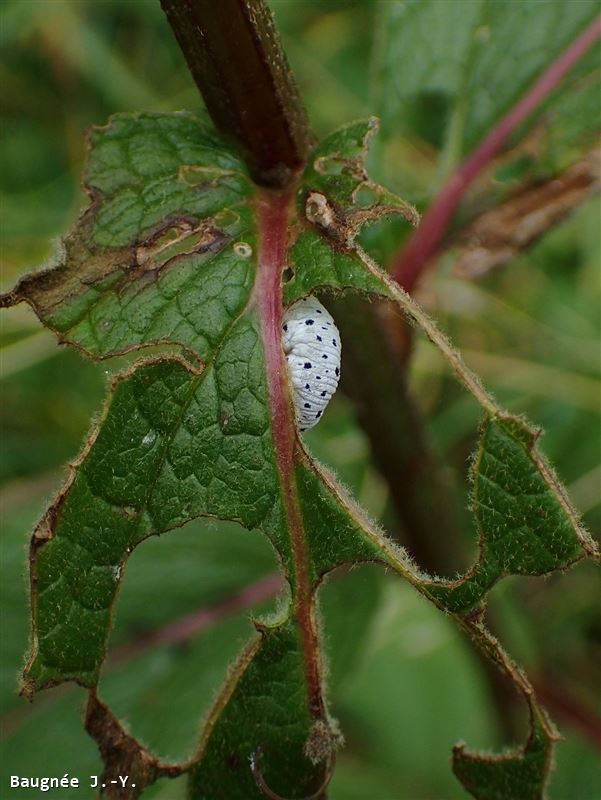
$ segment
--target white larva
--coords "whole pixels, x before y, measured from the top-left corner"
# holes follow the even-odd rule
[[[331,315],[315,297],[310,296],[296,302],[285,311],[283,319],[283,345],[294,395],[295,407],[298,427],[302,433],[317,424],[337,387],[340,374],[341,345],[339,332]]]

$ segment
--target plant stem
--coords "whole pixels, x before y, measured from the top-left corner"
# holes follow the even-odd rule
[[[274,448],[280,481],[282,506],[290,538],[293,557],[293,574],[287,574],[293,599],[294,609],[303,651],[310,713],[315,720],[326,718],[322,689],[320,649],[315,611],[315,593],[312,584],[307,535],[300,506],[295,475],[297,448],[294,413],[286,373],[286,362],[281,342],[282,328],[282,268],[286,261],[287,235],[294,196],[293,192],[286,193],[263,190],[259,197],[258,208],[259,232],[259,272],[254,292],[261,328],[269,394]]]
[[[393,262],[391,273],[407,292],[411,292],[425,269],[430,259],[437,250],[447,227],[461,199],[474,179],[501,149],[511,135],[560,83],[573,66],[582,58],[601,36],[601,18],[597,18],[559,57],[498,123],[484,140],[451,177],[423,218],[421,223],[407,245]]]
[[[275,28],[271,14],[263,0],[160,0],[209,113],[218,129],[233,140],[243,153],[254,180],[261,185],[283,188],[287,185],[305,162],[310,143],[307,117]]]
[[[232,615],[247,610],[275,597],[284,585],[282,575],[276,572],[268,574],[253,583],[234,591],[222,599],[210,605],[202,607],[190,613],[177,618],[120,646],[111,655],[108,664],[112,667],[129,660],[154,647],[170,646],[188,640]]]

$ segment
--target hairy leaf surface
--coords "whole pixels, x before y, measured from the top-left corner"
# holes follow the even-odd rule
[[[395,212],[415,222],[414,210],[368,179],[363,162],[367,140],[377,126],[373,119],[357,122],[328,137],[316,150],[294,194],[253,188],[242,164],[203,122],[188,114],[120,116],[93,132],[86,181],[91,200],[51,270],[27,277],[2,300],[8,305],[25,300],[59,337],[97,359],[152,345],[160,351],[117,376],[105,410],[62,490],[34,532],[31,549],[32,647],[22,687],[26,694],[71,679],[91,689],[87,726],[105,758],[108,776],[130,768],[139,778],[133,797],[160,776],[189,772],[192,798],[261,798],[269,791],[285,797],[316,794],[329,778],[341,735],[327,708],[317,590],[328,574],[344,565],[375,562],[401,575],[442,610],[453,612],[461,628],[498,664],[528,702],[533,729],[525,747],[496,761],[457,749],[453,761],[458,777],[475,797],[498,797],[515,782],[525,799],[539,797],[546,780],[554,729],[536,703],[529,683],[482,624],[487,591],[505,575],[537,575],[564,568],[595,549],[555,477],[535,446],[536,435],[525,423],[499,408],[433,322],[354,242],[363,224]],[[352,290],[394,301],[443,353],[458,378],[483,408],[480,442],[472,464],[473,508],[481,536],[475,567],[452,583],[422,573],[368,518],[328,472],[311,458],[296,430],[280,337],[283,304],[317,290]],[[201,515],[231,520],[269,538],[288,584],[276,615],[255,621],[255,634],[232,669],[208,717],[196,756],[184,764],[164,765],[137,743],[95,693],[105,656],[115,598],[131,551],[150,536],[172,530]],[[293,273],[283,284],[285,267]]]

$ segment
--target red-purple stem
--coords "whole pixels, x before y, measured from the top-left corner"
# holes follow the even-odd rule
[[[305,162],[310,143],[307,117],[266,1],[264,0],[161,0],[161,4],[187,62],[190,72],[201,92],[207,109],[217,128],[232,139],[240,149],[255,181],[261,185],[283,187],[288,185]]]
[[[246,586],[221,600],[183,616],[118,647],[111,654],[109,664],[113,666],[128,660],[152,647],[167,646],[177,644],[185,641],[218,623],[224,618],[233,614],[253,607],[274,597],[283,586],[282,576],[278,573],[271,573],[256,582]]]
[[[257,213],[259,232],[258,275],[254,290],[254,300],[258,309],[261,324],[271,407],[274,442],[280,469],[286,471],[292,468],[294,456],[294,427],[290,417],[290,406],[286,381],[286,366],[281,342],[283,318],[282,285],[282,273],[287,260],[287,242],[289,215],[293,196],[291,192],[266,190],[258,192]]]
[[[560,83],[568,72],[586,53],[601,36],[601,16],[588,26],[583,32],[558,58],[500,121],[473,153],[469,156],[449,180],[423,218],[421,223],[406,246],[394,261],[391,271],[395,278],[408,292],[412,291],[431,258],[437,250],[446,228],[464,193],[477,175],[501,149],[509,137]]]
[[[255,284],[254,299],[258,310],[262,333],[276,463],[279,473],[283,505],[290,537],[293,559],[293,574],[288,575],[291,582],[294,600],[294,611],[302,644],[311,715],[319,719],[325,715],[321,686],[319,646],[313,607],[313,598],[306,538],[297,490],[295,473],[296,431],[294,412],[287,381],[287,367],[282,346],[282,275],[287,259],[289,217],[293,208],[294,188],[289,191],[262,190],[258,195],[257,212],[259,231],[258,277]]]

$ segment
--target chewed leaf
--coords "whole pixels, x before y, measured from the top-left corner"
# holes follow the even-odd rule
[[[247,204],[252,189],[243,163],[227,149],[212,129],[191,114],[168,115],[117,115],[106,127],[93,129],[90,138],[90,155],[84,178],[93,203],[82,215],[75,229],[60,246],[55,267],[26,277],[3,299],[4,305],[27,300],[43,322],[65,340],[96,356],[105,357],[155,343],[181,344],[204,359],[208,357],[230,323],[242,309],[252,287],[255,262],[239,244],[247,244],[252,254],[254,232]]]
[[[453,748],[453,769],[458,778],[476,800],[505,800],[509,798],[516,800],[538,800],[541,796],[541,787],[545,781],[545,776],[549,769],[552,742],[540,723],[537,719],[533,726],[533,732],[523,751],[511,753],[500,756],[488,756],[484,754],[468,753],[462,744]]]
[[[480,441],[472,466],[472,509],[476,518],[480,536],[480,555],[475,567],[464,577],[445,586],[438,585],[431,589],[432,594],[451,611],[466,612],[481,602],[494,583],[505,575],[540,575],[566,567],[581,557],[584,551],[594,554],[595,545],[580,525],[578,518],[559,488],[548,466],[536,449],[536,434],[523,422],[514,418],[486,418],[482,426]]]
[[[119,247],[133,244],[169,219],[191,217],[195,220],[204,219],[237,204],[250,193],[250,184],[244,164],[216,135],[211,128],[192,115],[183,113],[172,115],[118,115],[104,128],[93,129],[90,137],[91,155],[84,178],[92,197],[98,204],[94,217],[92,237],[95,244],[107,247]]]
[[[293,274],[284,287],[284,301],[289,304],[317,289],[355,290],[363,293],[390,297],[390,292],[379,270],[357,256],[353,248],[354,239],[364,225],[389,214],[400,214],[412,224],[417,224],[419,216],[413,207],[400,198],[369,179],[365,163],[370,138],[377,132],[378,122],[374,117],[344,126],[324,139],[311,155],[310,161],[303,174],[297,196],[297,206],[305,229],[300,232],[289,252],[289,265]]]
[[[338,130],[316,150],[295,193],[260,190],[251,184],[241,163],[211,130],[190,114],[121,116],[92,134],[86,181],[92,202],[66,241],[55,268],[24,278],[2,303],[28,302],[59,337],[97,359],[149,345],[175,344],[181,351],[139,362],[116,378],[104,414],[58,496],[34,532],[31,545],[32,645],[22,689],[27,694],[71,679],[91,689],[87,726],[105,759],[107,777],[131,768],[139,782],[118,796],[136,798],[155,778],[189,772],[192,800],[319,796],[330,778],[340,736],[327,708],[317,591],[329,574],[346,565],[375,562],[403,577],[442,610],[454,613],[459,624],[516,685],[530,707],[534,728],[526,748],[510,758],[480,759],[457,749],[454,770],[475,797],[497,798],[502,789],[529,786],[520,797],[534,798],[543,791],[553,733],[536,704],[529,683],[482,625],[480,611],[490,586],[507,574],[535,575],[564,568],[594,549],[557,480],[535,448],[535,438],[526,424],[500,409],[431,319],[354,242],[361,225],[393,210],[415,220],[408,205],[370,182],[363,161],[373,119]],[[394,301],[444,354],[459,380],[484,408],[481,442],[473,464],[473,507],[480,531],[480,555],[473,569],[454,583],[426,576],[369,519],[329,473],[313,460],[299,437],[293,404],[293,378],[287,367],[282,340],[284,307],[317,290],[350,290]],[[163,765],[132,737],[96,695],[118,589],[131,552],[151,535],[170,531],[202,516],[234,521],[267,538],[276,552],[288,587],[274,619],[255,620],[256,633],[235,664],[207,719],[197,753],[185,764]],[[370,191],[368,204],[362,203],[361,191]],[[283,286],[285,267],[294,273]],[[303,332],[303,347],[314,347]]]
[[[335,730],[325,725],[318,759],[312,758],[311,744],[315,745],[314,722],[304,695],[300,690],[290,695],[290,686],[302,687],[305,681],[302,646],[296,625],[284,624],[260,625],[258,639],[249,646],[232,672],[222,694],[223,702],[218,704],[207,726],[210,734],[201,745],[202,757],[191,775],[191,792],[194,797],[220,797],[235,800],[264,800],[266,795],[261,788],[261,782],[278,795],[285,796],[291,786],[296,787],[302,796],[312,796],[327,780],[331,760],[339,742],[339,736]],[[314,761],[321,764],[316,771]]]
[[[179,360],[166,359],[140,367],[118,381],[102,426],[69,483],[40,524],[33,538],[32,578],[35,582],[33,658],[26,675],[27,693],[59,680],[74,679],[86,686],[95,685],[104,656],[110,627],[110,613],[124,565],[133,548],[147,536],[169,530],[203,514],[236,520],[250,528],[260,525],[273,511],[277,493],[277,479],[273,460],[261,348],[253,318],[239,320],[215,361],[198,374]]]
[[[365,159],[370,138],[378,131],[378,120],[372,117],[343,127],[326,137],[311,155],[309,164],[303,173],[298,202],[302,212],[306,211],[308,219],[319,227],[348,242],[353,240],[363,225],[390,214],[400,214],[415,226],[419,220],[419,214],[411,205],[383,187],[370,180],[365,165]]]
[[[379,123],[375,116],[345,126],[326,137],[312,154],[309,165],[304,172],[302,181],[309,192],[313,191],[322,193],[341,210],[358,214],[362,208],[371,212],[374,218],[385,213],[400,213],[405,216],[415,225],[419,221],[415,209],[389,190],[372,182],[367,173],[365,162],[370,140],[378,131]],[[368,221],[367,215],[363,221]]]

